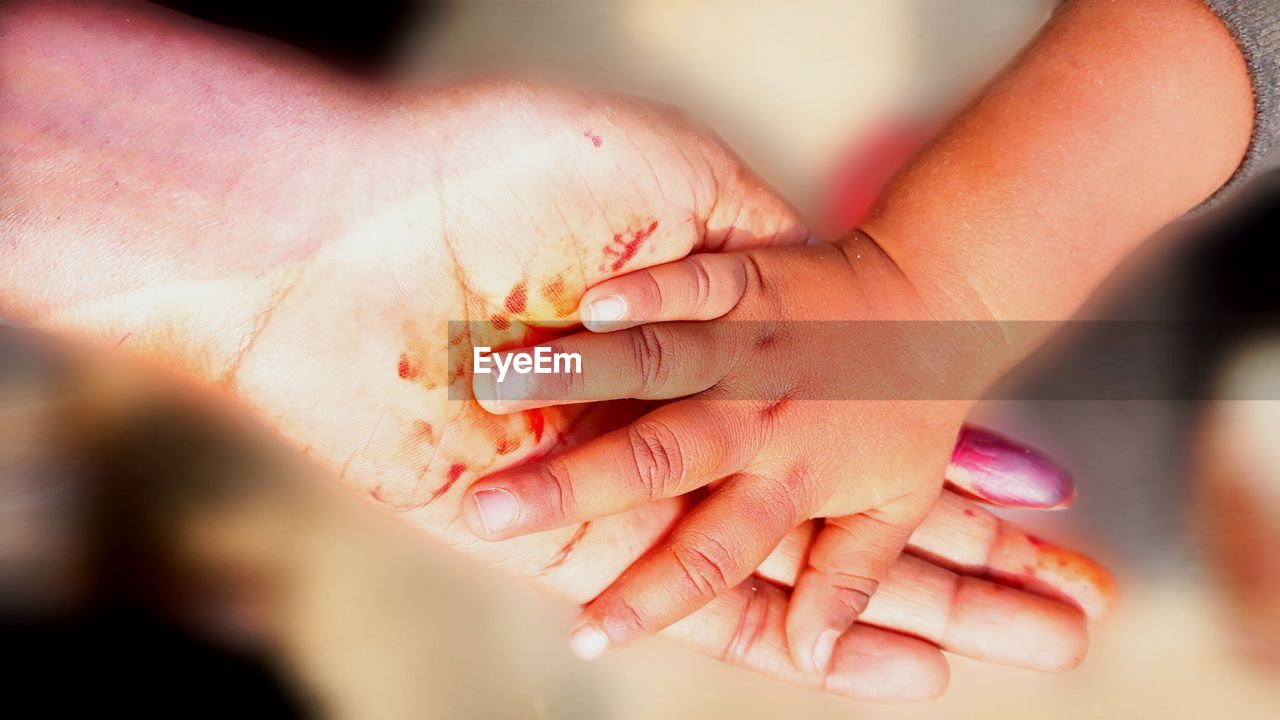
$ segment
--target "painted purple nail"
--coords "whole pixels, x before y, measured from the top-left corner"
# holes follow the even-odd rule
[[[966,426],[962,431],[951,458],[952,474],[959,474],[954,479],[962,482],[972,493],[1001,506],[1036,508],[1051,508],[1069,505],[1076,495],[1071,474],[1037,451],[988,430]]]

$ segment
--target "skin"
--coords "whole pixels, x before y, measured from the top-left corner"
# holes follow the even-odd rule
[[[859,616],[937,496],[949,455],[972,401],[934,398],[973,398],[1034,347],[1047,323],[944,325],[935,333],[914,329],[936,321],[1061,320],[1070,317],[1105,274],[1140,242],[1214,193],[1238,167],[1252,134],[1253,101],[1247,70],[1235,42],[1216,16],[1196,0],[1076,0],[1062,10],[1030,50],[897,179],[861,231],[835,242],[692,257],[604,282],[589,290],[580,311],[591,331],[551,343],[555,351],[580,353],[584,374],[539,375],[513,388],[495,387],[492,376],[477,376],[477,393],[496,414],[619,398],[684,399],[580,447],[483,480],[472,487],[468,520],[482,537],[507,538],[606,515],[717,483],[665,540],[592,601],[574,624],[573,643],[591,656],[668,626],[744,580],[797,522],[828,517],[797,582],[786,626],[794,662],[821,671],[829,662],[833,638],[841,637]],[[809,320],[869,323],[815,341]]]
[[[358,84],[276,46],[214,30],[149,7],[21,2],[0,7],[0,159],[0,289],[0,314],[106,347],[113,346],[224,393],[363,495],[439,541],[537,580],[579,603],[593,598],[685,515],[691,499],[673,498],[600,520],[501,543],[480,542],[461,520],[463,491],[474,479],[595,437],[635,418],[642,409],[622,402],[494,417],[468,398],[471,377],[448,354],[481,343],[510,347],[565,333],[585,288],[633,270],[701,252],[790,244],[809,238],[792,213],[714,139],[671,112],[627,100],[522,83],[476,83],[421,92]],[[814,534],[803,523],[744,581],[663,633],[723,659],[782,679],[856,697],[901,701],[937,696],[948,680],[941,649],[1007,664],[1051,670],[1073,667],[1085,654],[1084,600],[1065,587],[1055,599],[1015,589],[1038,550],[1013,559],[996,552],[998,538],[1015,532],[968,501],[945,493],[910,542],[922,555],[895,560],[876,598],[821,671],[792,662],[783,625],[793,583]],[[1111,596],[1104,572],[1095,591]],[[449,320],[473,321],[459,334]]]

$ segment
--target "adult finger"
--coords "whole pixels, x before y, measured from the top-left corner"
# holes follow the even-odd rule
[[[1028,533],[1015,524],[997,517],[980,505],[949,491],[944,490],[906,543],[906,551],[952,572],[991,580],[1011,587],[1065,602],[1082,610],[1092,619],[1105,619],[1113,610],[1117,601],[1116,583],[1111,574],[1096,561],[1084,554],[1049,543]],[[780,585],[791,586],[796,583],[816,535],[815,524],[809,521],[792,530],[759,567],[756,573]]]
[[[860,617],[861,622],[921,637],[951,652],[984,661],[1044,671],[1061,671],[1075,667],[1084,657],[1088,643],[1085,615],[1070,605],[983,579],[962,575],[906,553],[897,560]]]
[[[834,648],[832,658],[823,673],[793,663],[788,650],[784,622],[788,603],[786,590],[755,576],[721,595],[702,609],[662,631],[663,636],[693,647],[727,663],[757,671],[780,680],[857,699],[885,702],[923,701],[938,697],[946,688],[950,676],[945,658],[936,646],[914,637],[864,625],[855,625]]]
[[[1079,607],[1092,619],[1103,619],[1113,611],[1117,596],[1115,579],[1097,562],[1085,555],[1050,543],[997,516],[975,503],[945,491],[909,539],[909,550],[952,570],[997,581],[1007,585],[1064,601]]]

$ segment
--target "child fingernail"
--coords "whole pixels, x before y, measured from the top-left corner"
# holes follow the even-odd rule
[[[1041,453],[985,429],[965,427],[954,450],[951,462],[952,467],[967,476],[968,483],[977,495],[1003,505],[1042,508],[1058,507],[1069,502],[1074,496],[1074,485],[1070,474]]]
[[[534,373],[517,372],[513,367],[508,371],[499,368],[489,367],[474,373],[472,381],[472,388],[475,398],[486,410],[497,413],[506,412],[512,409],[510,406],[518,402],[530,399],[534,394]]]
[[[503,405],[527,399],[531,395],[533,379],[533,374],[512,372],[500,381],[494,384],[494,400],[496,404]]]
[[[587,307],[587,316],[584,321],[589,325],[600,326],[625,320],[628,310],[628,304],[624,297],[617,295],[612,295],[590,302]]]
[[[510,526],[516,518],[519,512],[519,503],[513,494],[507,490],[500,488],[493,488],[479,491],[473,494],[472,499],[481,523],[486,532],[491,534],[499,532]]]
[[[820,634],[814,644],[813,651],[813,661],[816,669],[820,672],[825,672],[829,664],[834,651],[835,645],[841,635],[840,631],[833,628],[824,631]]]
[[[602,655],[608,647],[609,639],[600,629],[592,625],[584,625],[573,632],[570,637],[570,648],[581,659],[591,661]]]

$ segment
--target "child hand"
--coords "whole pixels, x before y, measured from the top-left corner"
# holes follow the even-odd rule
[[[484,539],[507,538],[615,513],[633,506],[714,486],[660,544],[588,605],[575,627],[574,646],[589,655],[664,628],[748,577],[794,526],[810,518],[830,517],[809,555],[809,565],[797,582],[787,628],[793,654],[802,667],[824,669],[836,639],[851,626],[941,489],[944,475],[964,483],[963,468],[946,469],[965,413],[999,367],[1003,340],[986,325],[935,321],[936,315],[897,266],[863,235],[838,244],[695,256],[607,281],[587,291],[579,310],[589,332],[550,342],[553,351],[580,354],[582,374],[507,376],[475,375],[476,397],[491,411],[505,413],[543,406],[624,398],[688,398],[662,406],[633,424],[570,450],[481,480],[469,489],[464,512],[471,528]],[[1035,456],[1005,458],[1026,465],[1016,472],[1064,475]]]

